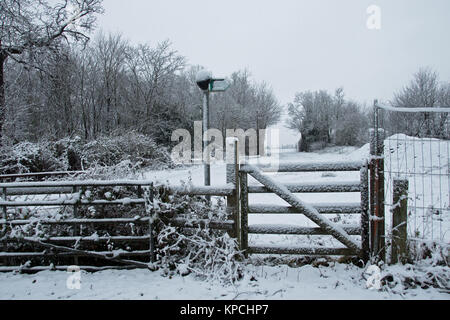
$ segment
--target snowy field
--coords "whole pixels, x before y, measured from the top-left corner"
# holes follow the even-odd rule
[[[191,275],[184,277],[176,275],[171,278],[163,277],[160,271],[153,272],[138,270],[127,271],[111,270],[91,274],[82,271],[81,278],[81,290],[71,290],[66,287],[68,273],[61,271],[46,271],[31,275],[8,273],[0,274],[0,299],[178,299],[207,299],[362,299],[450,299],[450,292],[433,288],[415,288],[406,290],[401,283],[381,291],[366,289],[367,276],[362,269],[350,265],[331,262],[328,266],[315,267],[309,265],[300,267],[248,265],[244,272],[246,277],[233,286],[224,287],[220,285],[197,280]],[[360,149],[350,148],[336,148],[316,153],[282,152],[279,157],[280,162],[313,162],[358,161],[368,158],[368,145]],[[304,246],[309,245],[339,246],[341,244],[329,236],[308,237],[304,236],[283,236],[249,235],[249,244],[274,244]],[[330,182],[359,181],[359,172],[347,172],[328,174],[320,173],[276,173],[271,175],[275,180],[286,183],[305,182]],[[189,168],[166,171],[152,171],[145,174],[146,179],[177,185],[192,178],[193,185],[203,185],[203,166],[196,165]],[[284,224],[304,226],[316,226],[301,215],[249,215],[249,224]],[[326,194],[298,194],[301,199],[309,203],[360,203],[360,193],[328,193]],[[250,194],[250,203],[288,205],[283,200],[272,194]],[[224,163],[212,164],[212,185],[224,185],[226,168]],[[417,272],[405,266],[390,266],[383,270],[383,274],[390,274],[400,279]],[[343,215],[337,223],[359,224],[359,215]],[[441,224],[444,234],[448,234],[448,224]],[[258,185],[256,181],[249,179],[250,185]],[[448,157],[442,160],[448,166]],[[449,276],[448,268],[443,271]],[[425,266],[425,271],[431,271]],[[448,283],[443,285],[450,288]]]

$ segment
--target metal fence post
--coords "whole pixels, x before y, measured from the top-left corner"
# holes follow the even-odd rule
[[[407,257],[407,216],[408,194],[408,180],[393,180],[393,203],[392,230],[391,263],[394,264],[399,262],[406,263]]]
[[[380,260],[385,261],[385,217],[384,172],[384,144],[385,134],[383,129],[378,128],[378,114],[377,101],[375,101],[374,114],[374,125],[375,129],[370,131],[370,213],[371,246],[371,252],[372,256],[378,256]]]
[[[210,117],[209,112],[209,90],[204,90],[203,93],[204,94],[203,101],[203,133],[202,137],[203,143],[203,152],[206,152],[208,143],[206,135],[207,131],[208,133]],[[210,174],[211,170],[210,161],[210,154],[208,153],[206,154],[206,158],[207,159],[203,158],[204,164],[204,182],[205,186],[210,186],[211,179]],[[207,197],[208,200],[210,200],[210,197]]]

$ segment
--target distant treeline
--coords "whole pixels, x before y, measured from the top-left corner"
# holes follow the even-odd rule
[[[310,151],[330,145],[340,145],[359,146],[368,142],[368,129],[374,125],[373,121],[374,117],[373,109],[362,106],[356,102],[345,99],[343,88],[338,88],[333,95],[323,90],[313,92],[309,91],[297,93],[293,102],[288,105],[289,118],[286,124],[292,129],[299,131],[302,136],[299,147],[300,151]],[[450,82],[440,82],[438,74],[429,68],[421,68],[413,77],[410,83],[394,95],[393,100],[386,103],[394,107],[419,108],[436,107],[450,107]],[[387,130],[387,134],[404,133],[410,136],[423,137],[449,138],[448,113],[414,113],[380,112],[380,119],[379,126]]]

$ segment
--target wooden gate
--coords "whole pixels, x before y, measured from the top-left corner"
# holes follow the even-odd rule
[[[277,168],[276,172],[329,172],[360,171],[360,181],[339,183],[313,184],[302,183],[283,185],[262,172],[272,169],[244,164],[239,167],[238,181],[228,181],[236,182],[239,198],[239,205],[235,207],[236,215],[239,215],[239,227],[240,233],[238,237],[240,248],[247,254],[287,254],[310,255],[334,255],[359,256],[366,262],[369,257],[369,198],[368,165],[362,162],[350,162],[340,163],[282,164]],[[248,245],[248,234],[309,235],[331,235],[345,246],[338,248],[305,246],[305,247],[254,245]],[[283,225],[248,225],[248,214],[302,214],[315,223],[318,227],[307,227]],[[302,201],[294,193],[329,193],[332,192],[359,192],[361,195],[359,203],[325,203],[314,207]],[[249,204],[249,197],[250,193],[274,193],[289,204],[289,207],[273,205]],[[339,225],[326,218],[326,214],[357,214],[361,217],[359,225]],[[263,186],[248,186],[248,176],[254,177]],[[360,241],[355,240],[355,235],[360,235]],[[229,166],[229,170],[233,170],[233,166]]]

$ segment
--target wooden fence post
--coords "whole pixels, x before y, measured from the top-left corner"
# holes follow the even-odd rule
[[[154,225],[154,220],[153,222],[155,212],[154,205],[153,207],[154,201],[154,187],[153,183],[151,183],[149,193],[149,200],[151,205],[149,221],[149,242],[150,258],[150,262],[153,263],[156,261],[156,256],[155,252],[156,246],[155,238]]]
[[[371,157],[370,164],[370,219],[371,241],[371,252],[372,256],[378,256],[381,260],[385,261],[385,217],[384,180],[384,143],[385,135],[383,129],[370,130],[370,153]]]
[[[361,208],[362,212],[361,217],[361,244],[362,242],[361,257],[365,263],[368,261],[370,256],[370,241],[369,218],[369,191],[368,168],[368,163],[367,160],[365,164],[362,168],[360,172],[361,186]]]
[[[408,193],[408,180],[393,180],[393,201],[392,230],[391,263],[395,264],[399,262],[406,263],[407,255],[407,215]]]
[[[2,226],[1,231],[1,237],[5,236],[7,235],[3,233],[6,233],[7,227],[6,220],[7,222],[7,206],[5,205],[6,206],[2,206],[2,217],[5,221],[5,224]],[[2,188],[2,196],[4,201],[7,201],[7,188]],[[5,265],[8,265],[10,261],[8,258],[4,258],[3,260],[2,258],[4,266]],[[6,245],[5,244],[5,249],[6,249]],[[7,251],[5,250],[1,250],[3,251]],[[4,248],[2,248],[0,247],[2,249]]]
[[[2,206],[2,216],[6,223],[7,217],[7,206],[5,205],[6,206]],[[2,196],[4,201],[7,201],[7,188],[2,188]],[[6,229],[7,225],[5,223],[2,228],[2,232],[4,232]]]
[[[226,141],[227,145],[226,154],[226,180],[227,184],[232,184],[235,186],[234,190],[233,195],[227,197],[227,210],[230,209],[232,210],[232,215],[234,223],[234,229],[230,236],[236,238],[238,242],[239,250],[242,246],[241,240],[240,215],[239,190],[240,185],[239,180],[239,153],[238,138],[227,138]]]
[[[73,206],[73,215],[76,220],[79,216],[78,211],[78,203],[81,199],[80,198],[79,188],[76,186],[74,186],[72,191],[74,196],[76,197],[76,200]],[[80,236],[80,230],[79,226],[75,225],[73,227],[73,236]],[[74,265],[78,265],[79,263],[79,258],[78,256],[74,256]]]
[[[247,172],[240,172],[240,203],[241,209],[240,207],[241,223],[240,227],[241,229],[241,248],[240,248],[243,252],[245,257],[248,258],[248,213],[249,209],[248,202],[248,176]]]

